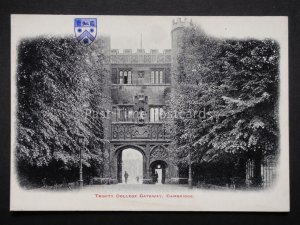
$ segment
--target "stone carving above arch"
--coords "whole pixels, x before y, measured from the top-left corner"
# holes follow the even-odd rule
[[[150,162],[152,162],[156,160],[162,160],[166,161],[168,158],[168,154],[167,150],[164,146],[158,145],[160,146],[156,146],[152,148],[150,155]]]

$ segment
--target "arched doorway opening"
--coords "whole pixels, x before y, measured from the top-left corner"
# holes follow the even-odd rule
[[[139,150],[129,147],[128,147],[119,151],[118,156],[118,164],[117,168],[118,172],[117,171],[118,179],[118,183],[137,184],[142,184],[143,182],[144,164],[144,160],[145,162],[144,156]]]
[[[151,174],[152,179],[154,183],[159,184],[165,184],[166,176],[166,170],[168,166],[167,163],[161,160],[156,160],[150,164]]]

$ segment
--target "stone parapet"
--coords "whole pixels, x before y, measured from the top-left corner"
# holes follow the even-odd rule
[[[152,49],[148,52],[145,51],[145,49],[139,49],[138,48],[136,52],[134,52],[130,49],[124,49],[122,52],[118,49],[112,49],[111,51],[110,58],[110,62],[113,64],[170,64],[171,62],[171,49],[166,49],[161,52],[160,51],[156,49]]]

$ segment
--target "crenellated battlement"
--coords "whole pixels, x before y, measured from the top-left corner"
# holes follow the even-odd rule
[[[165,49],[161,50],[155,49],[150,49],[150,51],[146,51],[145,49],[138,49],[135,51],[134,51],[131,49],[122,49],[124,50],[116,49],[112,49],[111,51],[111,55],[144,55],[142,54],[149,55],[171,55],[171,49]]]
[[[188,20],[187,18],[178,18],[176,19],[177,20],[173,19],[172,24],[172,30],[174,30],[178,28],[186,27],[194,25],[193,24],[192,19]]]
[[[160,51],[156,49],[152,49],[146,53],[145,49],[137,49],[137,50],[133,52],[132,49],[123,49],[125,50],[121,51],[118,49],[112,49],[111,52],[110,59],[112,64],[170,64],[171,62],[171,49],[165,49],[162,51]]]

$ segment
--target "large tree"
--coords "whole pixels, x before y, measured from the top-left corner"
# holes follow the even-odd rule
[[[278,94],[279,72],[278,68],[279,52],[278,44],[272,40],[226,40],[216,39],[208,36],[200,29],[196,27],[186,29],[182,38],[182,48],[178,60],[179,65],[178,70],[179,74],[176,78],[175,90],[172,97],[171,109],[185,112],[184,116],[173,121],[173,129],[177,148],[176,155],[179,164],[187,164],[188,153],[191,152],[193,164],[220,162],[237,162],[243,158],[252,156],[256,161],[256,174],[260,174],[260,162],[263,155],[276,154],[278,147]],[[195,112],[201,112],[201,116],[194,117]],[[260,183],[260,176],[257,176],[256,183]]]
[[[108,74],[105,68],[105,56],[103,52],[104,45],[100,40],[87,47],[81,45],[71,38],[40,38],[36,39],[21,40],[18,49],[17,94],[17,135],[16,156],[21,180],[25,177],[32,181],[40,182],[42,178],[46,177],[53,182],[60,182],[64,176],[72,174],[69,179],[78,179],[74,172],[79,164],[79,149],[82,148],[83,156],[83,163],[88,173],[94,174],[96,169],[101,167],[105,155],[102,146],[105,141],[103,131],[103,120],[100,116],[90,117],[87,111],[99,112],[107,107],[105,103],[105,90]],[[83,146],[78,143],[78,136],[83,136],[86,142]]]

